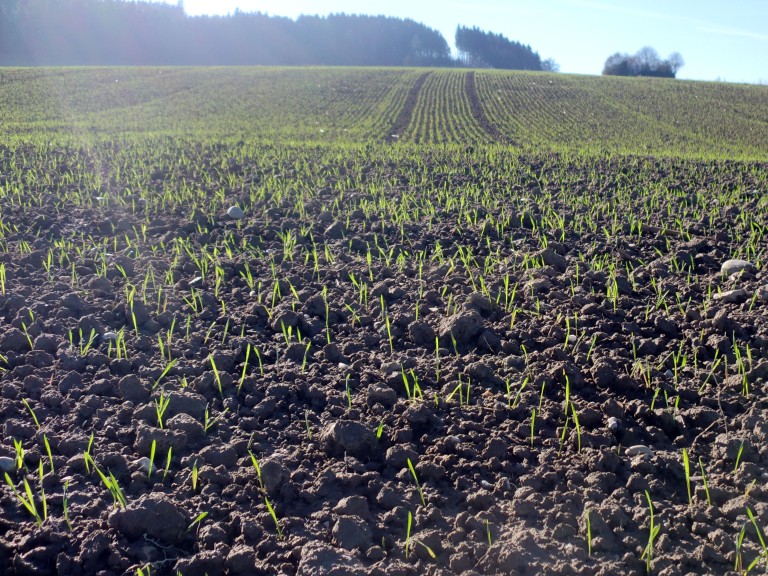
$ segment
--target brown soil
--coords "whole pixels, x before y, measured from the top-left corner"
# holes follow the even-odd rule
[[[475,81],[475,71],[470,71],[466,73],[466,81],[465,88],[473,117],[478,124],[494,141],[506,144],[517,145],[516,143],[501,132],[496,125],[490,122],[483,109],[477,93]]]
[[[657,171],[658,182],[674,171],[687,190],[743,189],[738,205],[722,206],[720,222],[683,222],[689,237],[663,225],[667,206],[661,206],[640,235],[623,223],[610,234],[612,221],[599,216],[596,230],[536,232],[543,219],[535,199],[545,193],[567,223],[577,216],[554,189],[541,190],[557,157],[530,157],[522,162],[537,179],[514,193],[532,200],[503,234],[488,227],[480,204],[473,223],[459,219],[457,206],[446,208],[437,223],[419,219],[399,227],[369,220],[359,207],[360,191],[345,191],[339,219],[328,218],[339,194],[329,187],[318,191],[302,214],[288,198],[245,204],[245,219],[233,222],[223,214],[154,213],[135,247],[121,248],[120,240],[146,220],[131,201],[79,206],[40,190],[38,207],[20,207],[7,197],[0,208],[17,229],[7,231],[5,292],[0,298],[2,456],[10,458],[9,480],[23,495],[26,478],[41,514],[40,464],[49,518],[38,527],[7,484],[0,491],[0,564],[5,574],[133,575],[143,573],[196,575],[297,574],[643,574],[650,527],[649,494],[658,529],[650,569],[658,575],[735,573],[737,540],[743,527],[742,566],[747,567],[762,549],[746,511],[750,509],[762,531],[768,524],[768,445],[766,271],[758,266],[725,278],[720,267],[744,242],[733,234],[739,214],[764,212],[754,179],[766,166],[626,159],[567,165],[573,191],[609,201],[627,178],[626,162]],[[262,257],[222,256],[225,288],[218,297],[212,272],[200,282],[195,262],[183,252],[175,263],[160,247],[183,237],[202,247],[230,235],[258,246]],[[72,254],[73,286],[68,265],[45,270],[49,250],[83,232],[113,248],[105,267],[89,253]],[[455,246],[473,246],[477,263],[496,253],[507,265],[492,267],[473,288]],[[300,248],[329,246],[336,258],[326,262],[286,256],[279,234],[291,230]],[[466,173],[418,172],[418,184],[457,190],[474,183],[470,165]],[[166,302],[140,296],[150,266],[159,282],[171,270]],[[434,257],[439,244],[456,264],[396,262],[400,253],[422,250]],[[402,173],[384,163],[366,168],[369,180],[397,182]],[[118,358],[107,332],[125,330],[127,358]],[[93,465],[122,489],[127,506],[117,504]],[[389,265],[375,253],[370,270],[364,254],[377,245],[393,248]],[[681,190],[667,198],[673,213],[696,196]],[[226,163],[221,155],[194,159],[213,174]],[[613,277],[598,264],[604,253],[621,262]],[[692,501],[689,505],[682,449],[690,455]],[[167,374],[157,338],[165,343],[175,363]],[[113,200],[130,194],[118,180],[109,185]],[[745,294],[709,299],[718,289],[744,289]],[[505,203],[507,183],[487,183]],[[519,288],[510,308],[504,277]],[[21,470],[15,464],[14,440],[24,447]],[[186,300],[193,287],[200,298],[197,314]],[[252,293],[244,278],[246,261],[257,285]],[[132,310],[125,302],[129,283],[137,288]],[[368,282],[367,301],[349,278]],[[156,472],[148,474],[147,460],[154,444]],[[62,515],[66,494],[71,532]],[[709,504],[698,460],[706,470]],[[527,270],[518,264],[527,256],[535,259]],[[169,399],[160,427],[157,411]],[[416,191],[416,184],[401,182],[402,190]],[[258,166],[263,175],[279,167]],[[232,163],[228,170],[252,170]]]
[[[405,104],[399,113],[386,139],[389,141],[396,141],[403,132],[407,129],[410,124],[419,94],[431,72],[425,72],[418,77],[408,93]]]

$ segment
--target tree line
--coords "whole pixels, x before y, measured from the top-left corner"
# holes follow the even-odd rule
[[[459,26],[456,37],[462,57],[453,59],[449,45],[440,32],[412,20],[391,17],[337,14],[326,16],[301,16],[295,19],[239,11],[227,16],[186,16],[181,0],[176,5],[120,0],[1,0],[0,5],[0,65],[24,66],[39,65],[290,65],[421,66],[471,66],[541,70],[546,66],[532,49],[497,35]]]

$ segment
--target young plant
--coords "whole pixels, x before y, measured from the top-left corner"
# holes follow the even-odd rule
[[[591,557],[592,553],[592,534],[591,527],[590,510],[587,508],[585,508],[583,516],[585,521],[585,528],[587,543],[588,553],[588,557]]]
[[[646,559],[646,570],[650,574],[653,555],[653,550],[656,538],[660,530],[661,526],[655,523],[655,516],[652,501],[648,490],[644,490],[649,507],[649,513],[650,517],[649,522],[649,536],[647,544],[641,557]]]
[[[65,480],[63,487],[63,499],[62,503],[63,507],[63,514],[67,527],[71,533],[73,529],[69,516],[68,503],[68,492],[69,480]]]
[[[30,414],[38,430],[42,429],[41,428],[40,422],[38,420],[34,411],[31,407],[26,399],[22,399],[22,404],[26,407]]]
[[[412,513],[408,510],[407,524],[406,535],[405,548],[405,552],[406,560],[409,556],[410,552],[411,534],[413,518],[412,517]]]
[[[158,425],[160,429],[163,429],[163,417],[166,410],[170,402],[170,397],[166,397],[164,393],[162,393],[158,399],[155,399],[155,406]]]
[[[209,514],[207,511],[200,513],[190,524],[187,528],[188,532],[192,530],[195,526],[199,525],[208,515]]]
[[[172,454],[172,446],[169,446],[169,448],[167,454],[165,467],[163,471],[163,480],[164,482],[169,472],[171,462]]]
[[[212,353],[209,357],[209,360],[212,367],[217,385],[217,387],[221,397],[223,398],[223,391],[221,379],[221,376],[217,367],[214,359]]]
[[[35,520],[40,527],[43,521],[42,517],[38,513],[30,485],[25,476],[23,479],[24,489],[26,496],[21,494],[16,487],[7,473],[4,474],[6,482],[11,488],[17,499]]]
[[[762,560],[766,560],[766,565],[768,568],[768,548],[764,538],[751,509],[748,507],[746,508],[747,514],[755,530],[761,545],[762,553],[757,556],[749,566],[746,571],[748,573]]]
[[[248,343],[246,349],[246,355],[245,360],[242,371],[240,381],[238,385],[237,389],[238,395],[242,388],[245,379],[249,361],[250,352],[252,347],[250,343]]]
[[[256,472],[259,485],[262,491],[266,491],[263,481],[260,467],[257,459],[253,453],[249,449],[249,453],[251,460],[252,464]]]
[[[274,523],[278,534],[278,538],[281,539],[283,538],[283,534],[275,511],[272,505],[266,496],[264,499],[269,513]]]
[[[689,506],[692,506],[691,477],[690,474],[690,468],[689,457],[686,448],[682,448],[682,456],[685,476],[686,484]]]
[[[417,476],[414,466],[408,457],[407,464],[409,469],[413,477],[423,506],[426,506],[426,502],[424,496],[423,491]]]
[[[193,492],[197,492],[198,478],[199,470],[197,464],[197,460],[195,460],[192,467],[190,478]]]
[[[708,504],[710,507],[712,504],[705,472],[701,456],[698,461],[701,472],[702,478],[703,483]]]
[[[206,435],[209,429],[213,427],[227,412],[229,408],[227,408],[217,416],[213,418],[210,417],[209,412],[208,406],[206,406],[204,417],[204,431]]]

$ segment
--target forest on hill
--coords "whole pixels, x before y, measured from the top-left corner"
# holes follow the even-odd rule
[[[452,67],[470,64],[474,67],[544,70],[552,61],[544,62],[531,48],[493,33],[458,26],[456,34],[459,57],[453,58],[449,44],[440,32],[414,20],[380,16],[334,14],[326,16],[301,16],[295,19],[239,11],[227,16],[187,16],[180,1],[177,5],[118,0],[6,0],[0,4],[0,65],[10,66],[123,65],[311,65]]]

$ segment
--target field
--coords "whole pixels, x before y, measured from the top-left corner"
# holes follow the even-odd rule
[[[520,574],[762,574],[768,566],[768,274],[768,87],[489,71],[402,69],[217,69],[85,69],[0,69],[0,565],[7,574],[133,575]]]

